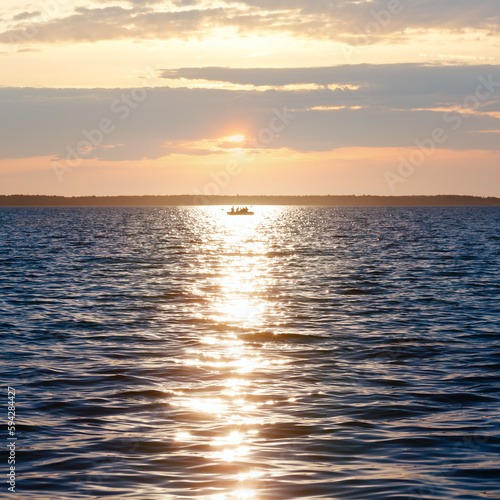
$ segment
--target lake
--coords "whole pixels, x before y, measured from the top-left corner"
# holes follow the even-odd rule
[[[223,207],[133,208],[0,208],[0,341],[5,415],[7,419],[7,387],[15,388],[16,497],[26,499],[242,500],[339,499],[411,500],[500,498],[500,207],[273,207],[257,206],[252,217],[228,217]],[[5,478],[0,498],[12,498]],[[6,479],[8,451],[4,451],[3,469]]]

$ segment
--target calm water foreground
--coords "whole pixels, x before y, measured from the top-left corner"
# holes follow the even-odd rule
[[[500,499],[500,286],[500,208],[326,208],[256,207],[254,217],[228,217],[220,207],[204,208],[24,208],[0,209],[0,348],[3,362],[0,379],[4,388],[0,498],[59,500],[97,498],[148,500],[433,499]],[[7,385],[16,388],[16,495],[7,491]]]

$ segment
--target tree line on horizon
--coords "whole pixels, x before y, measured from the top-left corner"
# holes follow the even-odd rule
[[[148,195],[126,196],[81,196],[69,197],[53,195],[0,195],[0,205],[5,207],[26,206],[68,207],[73,206],[188,206],[211,205],[268,205],[341,206],[426,206],[430,205],[445,206],[500,206],[500,198],[462,195],[420,195],[398,196],[358,195],[237,195],[221,195],[205,196],[201,199],[195,195]]]

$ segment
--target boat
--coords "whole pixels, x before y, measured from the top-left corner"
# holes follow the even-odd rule
[[[243,208],[238,207],[235,211],[234,206],[233,206],[230,211],[226,212],[229,215],[254,215],[254,212],[250,211],[247,207],[241,207]]]

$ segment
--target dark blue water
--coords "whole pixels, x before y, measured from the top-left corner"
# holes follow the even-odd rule
[[[202,499],[206,500],[373,499],[500,499],[499,389],[500,385],[500,208],[332,208],[256,207],[254,217],[227,217],[220,207],[208,208],[26,208],[0,210],[0,320],[4,413],[7,420],[7,385],[16,389],[16,496],[23,499],[108,498],[146,500]],[[7,491],[7,423],[0,432],[3,445],[1,498],[15,497]]]

